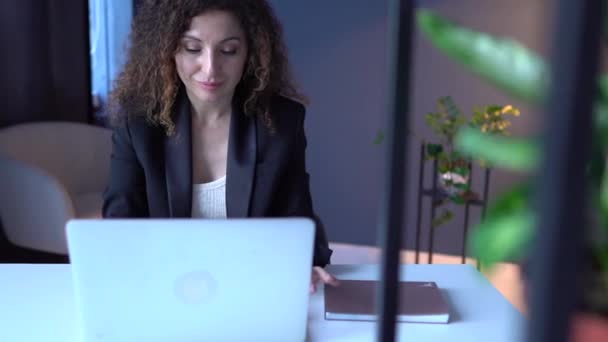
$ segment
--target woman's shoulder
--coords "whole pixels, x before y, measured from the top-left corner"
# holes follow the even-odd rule
[[[295,123],[299,123],[303,122],[305,116],[306,110],[305,104],[299,100],[281,95],[276,95],[271,99],[270,110],[270,115],[274,124],[282,126],[285,125],[291,126]]]
[[[272,110],[273,109],[278,113],[284,113],[290,115],[304,115],[305,109],[305,104],[301,100],[283,95],[274,95],[271,101]]]
[[[142,115],[123,115],[125,116],[115,117],[110,121],[110,127],[118,133],[127,134],[132,139],[137,140],[162,136],[163,132],[162,128],[158,125],[153,123],[146,117]]]

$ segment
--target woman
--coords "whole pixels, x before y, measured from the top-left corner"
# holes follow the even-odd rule
[[[301,216],[313,218],[317,225],[311,288],[314,293],[317,280],[336,286],[338,281],[322,268],[329,263],[331,254],[323,227],[313,211],[305,162],[304,106],[294,100],[300,98],[291,83],[285,49],[282,40],[281,27],[266,0],[150,0],[142,4],[133,23],[128,59],[111,96],[111,113],[117,124],[114,132],[110,182],[104,195],[103,217],[200,217],[205,218]]]

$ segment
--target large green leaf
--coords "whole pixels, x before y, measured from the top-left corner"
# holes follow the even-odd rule
[[[473,158],[482,160],[494,166],[523,171],[531,171],[538,165],[540,153],[539,147],[536,141],[521,138],[517,138],[494,136],[483,133],[477,129],[468,127],[460,130],[455,139],[455,146],[461,152],[468,155]]]
[[[490,268],[497,263],[506,260],[519,259],[524,255],[529,242],[533,236],[535,220],[533,213],[528,209],[521,209],[506,215],[498,216],[486,220],[477,226],[477,230],[471,237],[471,244],[475,254],[484,267]]]
[[[465,28],[443,18],[426,9],[419,9],[416,14],[417,22],[421,30],[436,47],[480,76],[502,89],[519,98],[535,103],[540,103],[544,98],[548,83],[548,73],[546,64],[540,57],[517,42],[509,39],[501,39]]]
[[[487,210],[485,218],[472,233],[470,240],[474,253],[485,267],[491,268],[495,263],[521,257],[532,236],[534,219],[530,206],[531,185],[528,181],[513,186],[498,197]]]
[[[531,180],[511,186],[509,189],[502,192],[500,196],[493,201],[486,211],[486,218],[492,219],[490,218],[507,215],[513,212],[520,211],[527,208],[530,204],[531,188]]]

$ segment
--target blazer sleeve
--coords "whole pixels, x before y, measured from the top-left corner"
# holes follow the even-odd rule
[[[304,130],[304,124],[305,110],[303,106],[298,106],[301,108],[296,126],[293,154],[291,155],[291,159],[287,165],[287,176],[282,187],[287,190],[283,192],[288,214],[285,216],[292,216],[309,217],[316,223],[316,230],[314,246],[314,257],[313,261],[314,265],[324,267],[329,264],[332,251],[329,247],[327,236],[323,223],[314,211],[310,192],[309,181],[309,175],[306,168],[305,153],[307,142]]]
[[[120,217],[124,218],[133,217],[149,217],[147,201],[145,178],[143,169],[138,159],[135,151],[129,126],[129,120],[125,119],[123,123],[114,129],[112,137],[112,150],[109,183],[104,192],[103,201],[102,214],[104,218]]]

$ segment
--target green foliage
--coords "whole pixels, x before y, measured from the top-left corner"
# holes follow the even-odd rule
[[[426,152],[427,156],[435,158],[439,157],[439,156],[443,151],[443,145],[439,144],[432,144],[430,143],[426,145]]]
[[[462,152],[473,158],[477,158],[482,159],[493,166],[506,168],[519,171],[531,171],[535,169],[539,161],[540,154],[537,142],[521,138],[516,139],[489,135],[483,133],[476,129],[470,128],[463,128],[457,137],[454,145]]]
[[[437,111],[426,114],[425,119],[426,124],[430,127],[434,134],[438,136],[440,143],[426,143],[426,159],[436,159],[438,174],[447,176],[442,181],[441,188],[455,189],[444,193],[449,202],[459,205],[465,204],[467,201],[479,198],[477,194],[471,191],[469,181],[470,172],[469,163],[471,155],[467,149],[462,150],[462,146],[455,146],[455,140],[461,130],[476,130],[479,135],[504,135],[508,134],[507,128],[512,124],[506,116],[520,116],[520,111],[512,106],[489,105],[475,108],[472,116],[468,119],[458,107],[450,96],[438,98],[437,105]],[[450,221],[453,217],[452,211],[446,210],[431,223],[431,227],[436,228]],[[496,161],[497,156],[492,156],[483,159],[477,158],[481,165],[485,167]],[[463,183],[453,181],[454,177],[467,180]]]
[[[526,253],[524,248],[533,235],[534,220],[534,216],[530,209],[523,209],[506,214],[489,218],[479,224],[476,234],[472,234],[472,244],[474,252],[484,267],[492,266],[498,262],[513,259],[519,259]]]
[[[384,132],[380,131],[377,134],[376,138],[375,138],[373,143],[377,145],[381,144],[384,140],[385,139],[385,135]]]
[[[500,88],[519,98],[535,103],[540,103],[544,97],[548,82],[548,73],[546,65],[539,56],[528,50],[520,44],[510,39],[500,39],[465,28],[441,17],[428,10],[421,9],[416,12],[417,25],[425,35],[438,49],[470,70]]]
[[[446,209],[442,211],[442,212],[439,216],[435,217],[431,223],[431,228],[436,228],[452,220],[454,215],[452,211]]]
[[[487,210],[485,219],[477,228],[476,233],[472,235],[471,244],[474,252],[484,266],[489,267],[500,261],[521,258],[525,253],[527,244],[532,235],[535,217],[531,211],[529,200],[531,192],[529,183],[523,183],[512,188],[500,195]]]
[[[428,113],[425,117],[426,123],[433,131],[436,134],[443,138],[445,143],[450,144],[452,143],[453,139],[460,127],[466,123],[466,120],[463,116],[451,97],[447,96],[439,99],[437,104],[438,110],[437,112]]]
[[[520,111],[512,106],[506,106],[490,105],[482,108],[474,108],[474,112],[471,121],[470,126],[478,129],[487,134],[494,135],[511,135],[507,128],[511,126],[511,122],[507,118],[507,114],[516,117],[520,116]]]
[[[534,104],[543,103],[548,88],[549,80],[546,63],[538,56],[518,43],[509,39],[495,37],[460,26],[429,11],[422,9],[416,15],[419,28],[440,51],[491,84],[516,97]],[[535,214],[529,202],[531,192],[527,183],[503,193],[495,200],[484,219],[471,236],[471,243],[475,253],[486,267],[501,261],[524,256],[533,233],[535,224]],[[455,147],[469,157],[483,159],[494,166],[523,171],[535,171],[541,156],[538,144],[535,140],[509,139],[492,135],[507,128],[497,120],[493,121],[492,113],[498,112],[499,108],[487,107],[483,110],[475,110],[471,127],[463,128],[454,136]],[[606,161],[608,150],[608,74],[598,79],[598,88],[594,109],[593,143],[590,162],[587,168],[588,179],[591,183],[591,202],[598,212],[600,233],[589,245],[603,269],[604,295],[608,292],[608,175]],[[604,25],[604,38],[608,43],[608,19]]]

